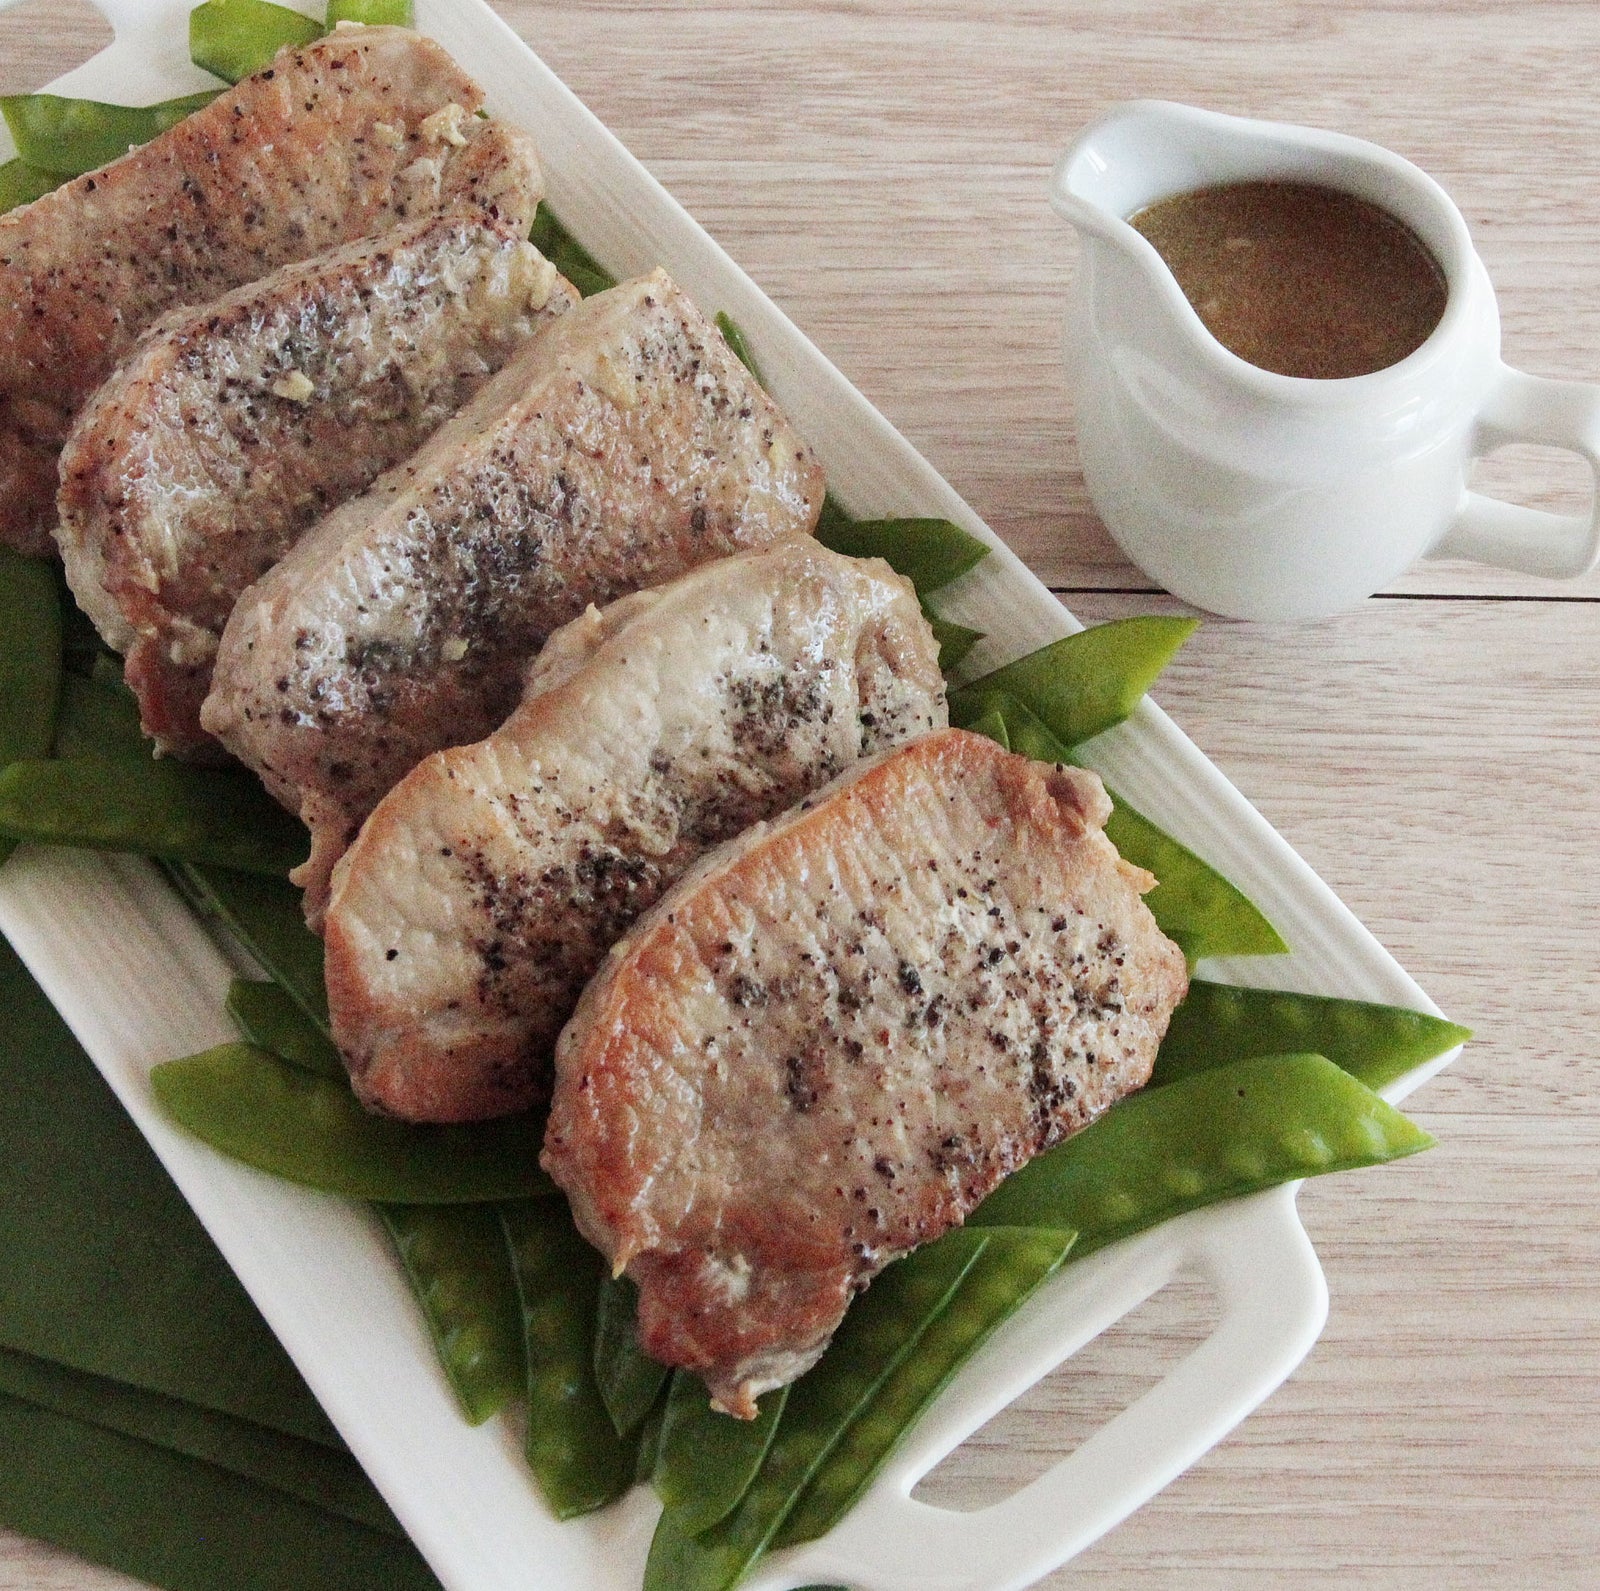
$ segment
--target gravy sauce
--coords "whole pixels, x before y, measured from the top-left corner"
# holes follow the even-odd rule
[[[1444,275],[1429,251],[1409,228],[1377,205],[1324,185],[1285,181],[1253,181],[1202,188],[1157,202],[1128,218],[1160,253],[1204,324],[1231,352],[1266,370],[1297,377],[1335,379],[1368,374],[1399,362],[1424,342],[1443,315],[1447,293]]]

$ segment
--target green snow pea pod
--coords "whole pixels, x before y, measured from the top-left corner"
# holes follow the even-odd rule
[[[128,153],[130,148],[150,141],[217,97],[214,89],[147,106],[131,107],[46,94],[0,96],[0,110],[13,136],[18,156],[33,167],[64,179],[88,173]]]
[[[328,0],[326,11],[326,26],[330,31],[341,21],[357,22],[366,25],[384,25],[406,27],[414,27],[414,8],[412,0]]]
[[[1227,1062],[1261,1055],[1311,1052],[1323,1055],[1372,1089],[1380,1089],[1415,1067],[1470,1039],[1470,1029],[1428,1014],[1382,1004],[1193,980],[1185,1002],[1175,1012],[1160,1049],[1150,1086],[1163,1085]]]
[[[153,744],[143,735],[137,701],[121,683],[111,684],[72,671],[63,675],[54,742],[55,757],[65,760],[96,760],[117,763],[150,763],[154,756]]]
[[[1013,749],[1010,742],[1009,727],[1005,713],[999,705],[988,705],[982,715],[967,726],[970,732],[982,735],[994,741],[1003,748],[1009,750]]]
[[[231,984],[225,1005],[248,1040],[304,1071],[330,1078],[347,1079],[346,1069],[337,1049],[285,990],[274,982],[237,978]]]
[[[520,1298],[527,1365],[528,1424],[525,1455],[547,1501],[560,1519],[569,1519],[590,1512],[621,1496],[633,1483],[636,1444],[618,1436],[607,1412],[592,1370],[599,1279],[604,1267],[602,1258],[576,1231],[563,1200],[504,1205],[500,1211]]]
[[[854,523],[854,518],[830,491],[825,490],[824,500],[820,511],[815,533],[818,539],[829,545],[827,538]]]
[[[20,159],[15,158],[0,164],[0,214],[33,201],[54,190],[60,184],[60,178]]]
[[[947,675],[955,670],[977,642],[984,638],[984,633],[940,618],[924,603],[921,608],[939,646],[938,662],[941,672]]]
[[[104,666],[99,662],[103,658],[116,668],[116,678],[101,681],[108,684],[121,684],[121,659],[109,651],[90,620],[76,605],[62,580],[60,587],[62,601],[63,657],[65,667],[86,677],[95,677],[97,668]]]
[[[87,668],[82,671],[94,682],[112,691],[125,689],[125,676],[123,660],[119,655],[102,646],[88,658]]]
[[[1204,956],[1284,953],[1286,945],[1259,909],[1226,878],[1127,804],[1122,797],[1112,792],[1113,810],[1104,830],[1123,857],[1155,874],[1158,884],[1144,899],[1162,930],[1181,946],[1190,964]],[[981,714],[966,726],[1035,761],[1070,762],[1075,760],[1043,723],[1013,698],[996,691],[968,705]]]
[[[625,1437],[638,1429],[657,1402],[671,1371],[645,1354],[638,1344],[636,1325],[637,1290],[629,1278],[605,1273],[601,1277],[594,1344],[594,1373],[604,1404],[619,1436]]]
[[[1047,645],[950,693],[950,722],[963,728],[983,713],[985,699],[996,693],[1014,698],[1036,716],[1068,750],[1116,725],[1128,716],[1199,621],[1188,618],[1147,616],[1107,622]]]
[[[0,546],[0,768],[15,761],[47,755],[53,741],[59,698],[63,639],[62,613],[51,565]]]
[[[916,1354],[901,1363],[848,1428],[773,1539],[779,1548],[815,1539],[831,1529],[859,1500],[899,1441],[968,1358],[1033,1291],[1060,1267],[1075,1242],[1072,1232],[996,1228],[954,1297],[919,1337]]]
[[[224,1153],[292,1181],[352,1198],[391,1203],[460,1204],[524,1197],[548,1192],[552,1186],[538,1167],[539,1129],[523,1115],[467,1126],[416,1126],[366,1112],[343,1082],[302,1071],[252,1043],[232,1043],[153,1068],[151,1088],[169,1116],[190,1133]]]
[[[299,889],[284,880],[213,867],[176,863],[166,869],[183,894],[205,915],[215,916],[269,976],[283,988],[322,1032],[330,1030],[323,972],[323,941],[305,925]]]
[[[989,554],[987,545],[947,519],[926,517],[853,520],[838,518],[825,525],[819,522],[817,538],[834,552],[858,558],[878,557],[886,560],[897,573],[910,580],[922,598],[971,570]]]
[[[51,565],[0,547],[0,770],[18,761],[46,756],[53,744],[62,678],[62,613]],[[0,837],[0,863],[14,847],[12,841]]]
[[[727,1517],[743,1498],[762,1465],[777,1432],[791,1388],[778,1388],[760,1399],[758,1417],[752,1421],[737,1420],[712,1410],[705,1386],[697,1376],[681,1370],[674,1374],[661,1428],[653,1485],[664,1506],[675,1514],[675,1528],[693,1535],[703,1532]]]
[[[758,384],[765,388],[764,378],[750,351],[742,329],[726,312],[720,311],[715,315],[715,324],[731,350]]]
[[[916,1350],[920,1335],[948,1303],[991,1239],[987,1231],[958,1229],[885,1269],[867,1292],[855,1301],[820,1363],[794,1384],[776,1434],[759,1471],[735,1509],[715,1526],[696,1534],[685,1528],[683,1512],[665,1508],[650,1547],[642,1591],[726,1591],[740,1580],[773,1539],[801,1495],[852,1423],[869,1405],[875,1393]]]
[[[573,285],[584,298],[616,286],[616,279],[606,272],[556,218],[546,202],[540,201],[530,233],[530,241]]]
[[[989,692],[980,698],[963,700],[963,715],[971,720],[961,726],[995,740],[1007,749],[1036,761],[1057,763],[1072,762],[1071,754],[1042,722],[1012,697],[1000,692]]]
[[[395,1244],[425,1318],[441,1364],[470,1424],[479,1425],[523,1392],[526,1377],[520,1303],[497,1207],[480,1204],[446,1206],[381,1204],[376,1207]]]
[[[189,13],[189,47],[192,63],[232,84],[268,66],[283,45],[302,46],[323,36],[322,25],[292,9],[263,0],[207,0]]]
[[[62,761],[35,759],[14,762],[0,772],[0,835],[43,843],[120,851],[283,876],[307,856],[308,843],[304,828],[271,799],[253,776],[241,772],[201,769],[171,762]]]
[[[1320,1055],[1290,1055],[1241,1060],[1129,1097],[1090,1126],[1034,1160],[1000,1185],[969,1217],[968,1227],[1068,1225],[1079,1230],[1079,1256],[1203,1205],[1312,1175],[1382,1163],[1431,1147],[1434,1140],[1360,1082]]]
[[[1144,899],[1161,929],[1181,947],[1191,968],[1202,957],[1285,954],[1289,947],[1262,912],[1234,884],[1112,792],[1113,810],[1104,830],[1123,857],[1155,874],[1159,883]]]
[[[670,1377],[643,1422],[636,1438],[636,1450],[634,1470],[634,1483],[648,1485],[652,1483],[657,1463],[663,1422],[671,1385]]]

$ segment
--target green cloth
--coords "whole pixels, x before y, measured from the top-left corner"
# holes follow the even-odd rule
[[[309,1390],[142,1137],[10,947],[0,942],[0,1276],[0,1345],[335,1447],[343,1446]]]
[[[0,1392],[0,1521],[15,1530],[46,1539],[171,1591],[439,1591],[439,1584],[407,1540],[360,1525],[215,1466]]]
[[[288,1358],[119,1104],[8,945],[0,944],[0,1303],[0,1525],[44,1538],[171,1591],[435,1591],[438,1583],[346,1450]]]
[[[403,1537],[405,1533],[353,1457],[330,1448],[123,1383],[75,1371],[43,1359],[0,1349],[0,1392],[60,1414],[165,1447],[170,1451],[206,1462],[388,1534]]]

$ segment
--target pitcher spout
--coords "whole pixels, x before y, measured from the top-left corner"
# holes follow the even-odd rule
[[[1334,187],[1381,207],[1409,227],[1432,253],[1452,285],[1466,274],[1474,257],[1464,221],[1444,191],[1420,169],[1393,152],[1353,137],[1315,128],[1238,117],[1178,103],[1151,99],[1123,103],[1089,126],[1056,162],[1049,197],[1055,211],[1082,233],[1109,244],[1148,270],[1165,269],[1126,218],[1162,200],[1203,187],[1260,180],[1295,181]]]

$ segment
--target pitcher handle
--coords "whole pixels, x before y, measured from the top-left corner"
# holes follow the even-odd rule
[[[1512,442],[1543,444],[1578,454],[1587,461],[1594,479],[1589,509],[1584,515],[1563,515],[1509,503],[1468,491],[1448,530],[1429,556],[1467,558],[1499,567],[1552,578],[1572,578],[1589,572],[1600,559],[1600,387],[1589,383],[1536,377],[1503,365],[1494,388],[1479,418],[1474,448],[1475,457]]]

